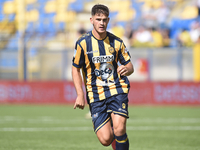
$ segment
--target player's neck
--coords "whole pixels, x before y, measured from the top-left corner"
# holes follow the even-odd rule
[[[94,28],[92,31],[92,33],[95,37],[96,38],[100,40],[104,39],[107,35],[107,32],[102,33],[98,33]]]

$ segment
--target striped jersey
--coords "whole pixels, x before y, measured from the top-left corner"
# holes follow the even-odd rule
[[[124,44],[122,40],[114,35],[108,32],[106,37],[104,39],[100,40],[95,37],[91,31],[79,38],[77,42],[76,42],[73,59],[73,66],[77,68],[82,68],[83,76],[85,84],[87,96],[87,102],[90,103],[101,100],[104,100],[109,97],[122,93],[128,93],[130,86],[127,76],[122,76],[117,73],[117,69],[120,64],[125,65],[130,62],[130,55]]]

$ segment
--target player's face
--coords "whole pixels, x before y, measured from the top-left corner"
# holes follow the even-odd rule
[[[96,33],[94,34],[102,35],[106,33],[107,26],[109,21],[109,17],[104,15],[105,14],[99,13],[101,14],[97,14],[93,16],[92,15],[92,19],[91,17],[90,20],[93,25],[94,30],[92,30]]]

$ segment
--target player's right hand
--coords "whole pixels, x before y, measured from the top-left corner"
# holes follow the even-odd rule
[[[85,100],[84,96],[77,96],[77,97],[76,101],[74,105],[74,109],[79,108],[80,109],[84,109],[85,105]]]

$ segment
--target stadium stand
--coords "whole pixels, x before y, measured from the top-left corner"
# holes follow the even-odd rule
[[[91,26],[88,20],[90,13],[91,6],[100,1],[94,0],[22,0],[24,1],[16,0],[0,0],[0,35],[1,41],[5,41],[0,44],[0,48],[12,48],[16,47],[17,51],[18,44],[17,40],[19,35],[18,32],[24,31],[26,39],[33,43],[37,43],[38,39],[44,40],[44,43],[48,44],[48,41],[56,42],[60,33],[66,34],[65,43],[66,43],[64,48],[73,48],[79,26],[83,24],[87,31],[91,29]],[[155,1],[149,0],[103,0],[100,2],[108,5],[110,9],[111,22],[108,27],[111,28],[113,23],[115,23],[125,29],[127,24],[131,24],[133,35],[136,33],[140,26],[144,26],[147,30],[152,31],[152,28],[156,28],[159,33],[154,35],[166,37],[166,36],[162,34],[168,32],[170,41],[168,44],[162,44],[160,45],[173,47],[177,46],[177,38],[182,30],[191,30],[191,24],[195,21],[199,21],[198,7],[196,5],[195,0],[153,0]],[[19,27],[19,19],[24,19],[24,27]],[[163,15],[165,19],[162,20],[159,14]],[[130,43],[131,46],[137,46],[131,43]],[[43,44],[42,47],[49,47]],[[161,31],[160,29],[168,30],[166,31]],[[26,8],[20,10],[23,6]],[[24,12],[24,18],[21,18],[23,14]],[[150,46],[145,44],[142,46]],[[129,41],[135,41],[133,39]]]
[[[28,70],[32,76],[41,73],[39,76],[45,76],[41,74],[44,66],[48,75],[51,76],[52,66],[56,71],[57,66],[65,64],[70,65],[71,59],[63,59],[63,57],[67,57],[65,53],[73,54],[74,45],[76,40],[83,32],[78,31],[89,31],[92,27],[89,20],[91,15],[90,12],[93,5],[99,3],[106,4],[110,9],[110,22],[108,25],[108,29],[123,39],[127,47],[132,48],[156,48],[169,47],[169,49],[180,47],[192,47],[197,42],[200,35],[200,5],[196,4],[198,0],[100,0],[20,0],[0,0],[0,52],[7,52],[7,57],[11,52],[16,54],[16,55],[22,51],[20,48],[19,43],[23,42],[26,49]],[[4,59],[0,60],[2,65],[5,68],[11,66],[23,66],[22,64],[16,65],[22,60],[16,61],[17,58],[10,58],[11,64]],[[65,56],[53,54],[55,51],[61,53]],[[63,62],[56,66],[56,62],[63,60]],[[43,64],[42,59],[45,59],[47,62]],[[9,72],[3,76],[5,77],[11,72]],[[60,72],[57,74],[65,74],[64,72]],[[22,78],[20,74],[18,79]],[[38,78],[36,76],[32,78]],[[50,77],[53,79],[56,77]]]

